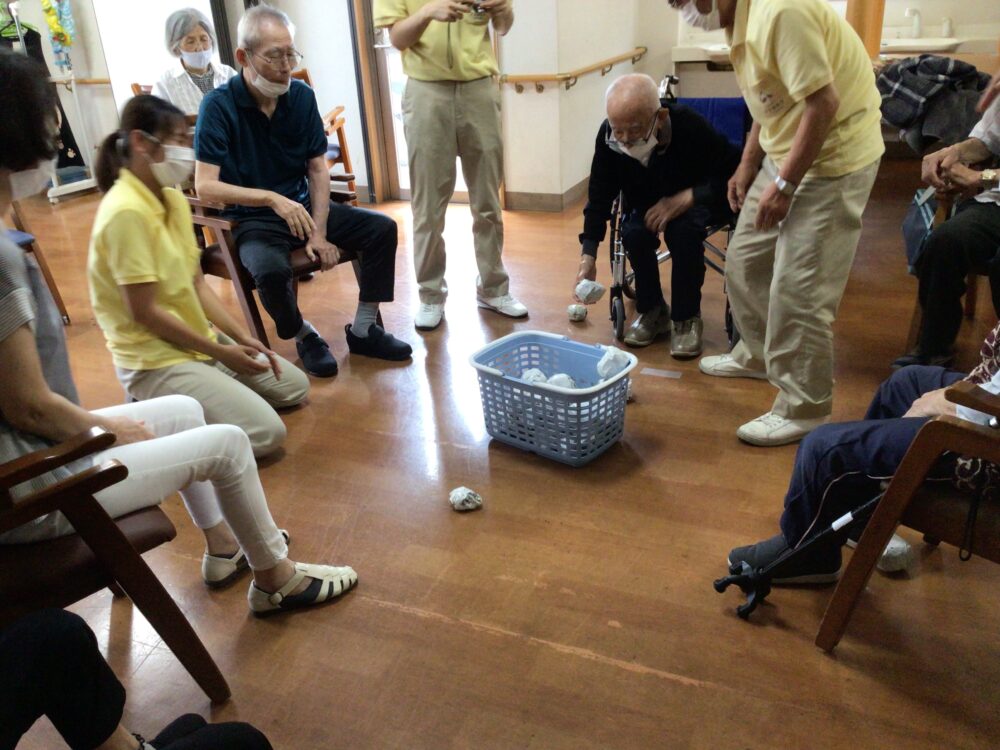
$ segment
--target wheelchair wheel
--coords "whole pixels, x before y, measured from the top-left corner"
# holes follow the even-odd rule
[[[622,340],[624,335],[625,323],[625,315],[624,302],[620,296],[615,296],[611,302],[611,319],[614,333],[616,340]]]

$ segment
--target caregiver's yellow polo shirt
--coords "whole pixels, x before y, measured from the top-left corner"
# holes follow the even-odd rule
[[[753,119],[761,125],[760,142],[764,150],[779,166],[790,151],[803,111],[805,98],[830,83],[834,83],[840,98],[840,105],[825,142],[809,173],[817,176],[836,177],[856,171],[874,162],[885,151],[880,126],[880,96],[877,90],[871,62],[858,35],[826,0],[738,0],[734,25],[730,39],[732,64]]]
[[[450,23],[431,21],[418,42],[401,52],[404,72],[409,77],[423,81],[471,81],[498,74],[498,68],[491,41],[488,23],[474,23],[472,13],[467,13],[458,21]],[[374,0],[374,26],[379,27],[388,27],[410,16],[432,0]]]
[[[157,369],[194,360],[209,360],[206,354],[181,349],[158,337],[133,319],[119,291],[119,286],[151,282],[158,283],[156,301],[160,308],[184,322],[196,333],[211,338],[215,338],[194,287],[194,279],[200,268],[200,250],[195,242],[190,209],[184,196],[175,189],[165,187],[163,203],[137,178],[126,169],[122,169],[116,182],[100,202],[93,227],[88,258],[88,277],[92,307],[117,367],[134,370]]]

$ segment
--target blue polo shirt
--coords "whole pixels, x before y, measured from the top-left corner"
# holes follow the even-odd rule
[[[249,91],[241,73],[203,97],[197,121],[194,144],[197,160],[220,167],[220,181],[241,187],[271,190],[309,207],[307,163],[311,158],[325,154],[329,148],[313,90],[303,82],[292,78],[290,90],[278,98],[276,108],[270,119],[261,111]],[[225,212],[226,218],[241,219],[276,216],[269,207],[234,206]]]

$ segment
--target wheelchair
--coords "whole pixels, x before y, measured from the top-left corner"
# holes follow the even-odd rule
[[[627,211],[624,205],[624,195],[620,192],[612,206],[609,239],[611,267],[611,283],[609,290],[610,319],[615,338],[620,341],[624,338],[626,316],[624,298],[635,300],[635,273],[630,268],[622,237],[622,225]],[[735,217],[733,223],[708,227],[708,234],[703,243],[705,265],[723,276],[723,291],[725,295],[725,259],[728,246],[735,228]],[[730,349],[739,341],[739,333],[735,326],[728,298],[726,295],[724,325]],[[670,249],[665,246],[657,254],[657,264],[663,264],[671,258]],[[712,238],[722,232],[726,232],[726,241],[724,246],[717,245]]]
[[[620,341],[624,338],[625,316],[624,298],[635,299],[635,274],[630,268],[622,237],[622,225],[628,208],[624,205],[624,195],[620,192],[612,206],[609,239],[612,281],[609,291],[610,320],[615,338]],[[736,216],[731,223],[708,227],[708,233],[703,243],[705,265],[723,276],[723,291],[725,295],[725,263],[726,253],[735,228]],[[739,341],[739,333],[735,326],[727,295],[724,316],[724,325],[730,349]],[[678,101],[673,89],[680,81],[675,75],[666,75],[660,83],[660,98],[672,101]],[[667,261],[672,257],[669,248],[665,246],[657,254],[658,265]],[[712,239],[723,231],[726,235],[725,245],[721,246]]]

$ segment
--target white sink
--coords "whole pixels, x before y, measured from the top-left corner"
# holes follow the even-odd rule
[[[730,63],[730,47],[726,44],[712,44],[704,46],[706,54],[710,61],[718,63]]]
[[[918,53],[947,52],[954,51],[959,45],[960,41],[955,38],[906,38],[881,40],[880,51],[885,54],[900,53]]]

